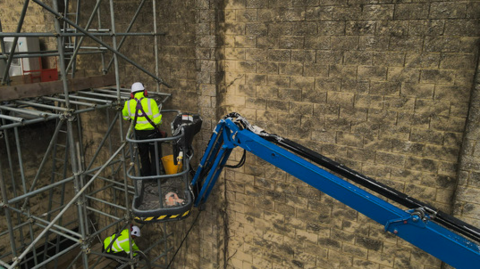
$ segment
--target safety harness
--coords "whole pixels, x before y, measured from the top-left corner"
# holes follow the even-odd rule
[[[141,104],[141,100],[145,97],[143,97],[139,99],[135,98],[135,101],[137,101],[136,106],[135,116],[133,124],[136,126],[138,116],[139,117],[145,117],[149,123],[153,126],[154,129],[157,129],[156,125],[153,122],[148,116],[147,112],[146,114]],[[142,115],[139,115],[138,111],[141,111]]]

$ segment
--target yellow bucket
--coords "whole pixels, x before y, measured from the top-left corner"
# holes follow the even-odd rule
[[[168,155],[161,158],[166,174],[174,174],[178,173],[182,171],[182,164],[180,159],[178,165],[175,165],[173,159],[173,155]]]

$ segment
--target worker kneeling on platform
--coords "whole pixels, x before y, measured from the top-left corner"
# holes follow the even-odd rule
[[[129,233],[132,239],[131,245],[134,252],[133,256],[137,255],[136,251],[139,251],[139,247],[135,244],[134,239],[141,236],[140,228],[137,226],[131,226],[131,229],[124,229],[120,234],[116,233],[109,237],[104,240],[104,252],[118,256],[123,257],[129,257],[130,252]],[[113,239],[115,241],[112,243],[111,243]]]

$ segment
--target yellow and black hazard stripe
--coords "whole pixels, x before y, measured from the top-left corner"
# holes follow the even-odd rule
[[[137,222],[142,223],[147,223],[164,222],[181,220],[189,216],[191,211],[189,208],[188,210],[184,212],[179,214],[169,215],[163,215],[153,216],[143,217],[135,216],[134,220]]]

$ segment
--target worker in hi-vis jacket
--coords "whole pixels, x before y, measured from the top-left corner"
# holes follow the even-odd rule
[[[109,254],[113,254],[113,255],[125,257],[129,257],[130,251],[129,232],[132,239],[131,245],[134,252],[133,255],[134,256],[138,255],[135,252],[140,250],[134,241],[134,239],[141,236],[140,229],[138,226],[131,226],[130,229],[126,229],[122,230],[120,234],[116,233],[111,236],[107,237],[104,241],[103,245],[103,251]],[[112,244],[112,240],[115,240]]]
[[[126,120],[133,120],[136,140],[140,140],[162,138],[159,127],[162,121],[162,115],[160,114],[158,106],[155,100],[147,97],[148,93],[143,84],[139,82],[134,82],[131,87],[131,99],[125,102],[122,112],[123,118]],[[138,147],[141,164],[141,176],[149,176],[157,174],[155,160],[161,160],[161,143],[158,143],[158,156],[155,155],[155,142],[144,143],[138,142]]]

